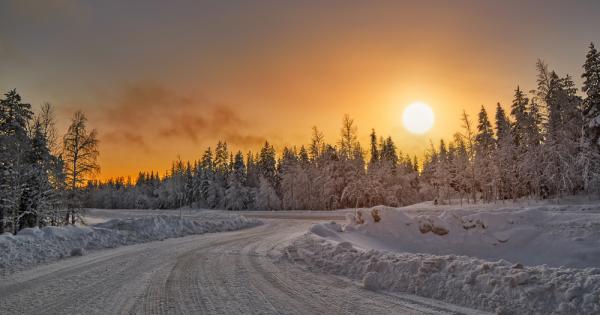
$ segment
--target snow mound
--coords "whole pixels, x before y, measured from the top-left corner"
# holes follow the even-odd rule
[[[295,261],[302,261],[314,270],[345,276],[358,281],[366,290],[385,290],[413,294],[500,314],[600,314],[600,212],[572,211],[573,206],[549,206],[493,209],[490,205],[483,211],[472,209],[451,209],[435,212],[407,211],[407,208],[375,207],[371,209],[361,209],[347,215],[347,224],[326,223],[314,225],[307,234],[301,237],[285,249],[285,255]]]
[[[331,223],[315,225],[311,230],[314,234],[336,241],[349,241],[361,248],[416,253],[425,253],[441,255],[455,254],[471,256],[489,260],[504,260],[527,265],[540,265],[574,267],[600,267],[600,213],[569,213],[536,209],[517,209],[498,211],[445,211],[440,214],[419,215],[409,216],[400,208],[380,207],[367,210],[359,210],[354,214],[348,214],[348,223],[342,228]]]
[[[385,290],[408,293],[500,314],[600,314],[600,268],[555,268],[544,266],[527,267],[520,264],[513,264],[503,260],[492,262],[466,256],[399,253],[360,249],[347,242],[339,243],[321,238],[310,232],[298,239],[285,250],[286,255],[294,261],[303,261],[315,270],[348,277],[361,282],[366,290]]]
[[[70,256],[82,256],[88,250],[100,249],[147,242],[195,234],[229,231],[255,226],[259,224],[258,220],[236,215],[207,216],[201,220],[192,220],[175,216],[160,215],[125,219],[113,219],[106,222],[90,226],[73,226],[30,228],[21,230],[17,235],[7,234],[0,235],[0,273],[22,270],[34,265]]]

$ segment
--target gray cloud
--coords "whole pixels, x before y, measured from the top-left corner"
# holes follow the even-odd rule
[[[183,139],[198,145],[205,138],[211,141],[224,140],[232,144],[256,145],[262,143],[265,138],[245,131],[251,126],[248,122],[237,114],[231,106],[225,104],[213,102],[202,96],[182,96],[158,83],[143,82],[124,86],[110,106],[102,106],[103,110],[98,115],[102,128],[107,130],[101,133],[105,141],[125,143],[148,149],[150,138],[156,137],[162,139]]]

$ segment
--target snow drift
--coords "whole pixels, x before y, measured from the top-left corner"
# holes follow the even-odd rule
[[[409,216],[400,209],[385,207],[376,207],[348,215],[349,222],[341,233],[341,227],[326,225],[312,228],[315,234],[326,237],[333,231],[337,240],[348,241],[362,248],[385,250],[400,252],[467,255],[488,260],[504,259],[508,261],[530,265],[540,265],[574,267],[600,267],[600,213],[567,213],[556,211],[545,211],[539,208],[533,209],[507,209],[500,211],[465,211],[449,210],[438,214]]]
[[[538,209],[528,209],[478,212],[470,211],[449,211],[436,215],[416,215],[412,218],[396,208],[376,207],[348,216],[349,223],[343,226],[333,222],[314,225],[310,232],[298,239],[286,249],[286,256],[293,260],[302,261],[315,270],[345,276],[361,282],[367,290],[385,290],[408,293],[502,314],[600,314],[600,226],[597,214],[551,212]]]
[[[17,235],[5,234],[0,236],[0,272],[4,273],[17,270],[22,270],[37,264],[66,257],[83,255],[86,250],[109,248],[195,234],[200,234],[214,232],[230,231],[258,225],[259,221],[236,215],[212,215],[200,220],[192,220],[175,216],[160,215],[127,219],[113,219],[103,223],[89,226],[72,226],[33,228],[23,229]]]
[[[350,242],[341,242],[336,244],[310,234],[302,237],[286,249],[286,254],[290,259],[303,261],[315,270],[348,277],[361,282],[366,289],[402,292],[445,301],[459,305],[502,314],[600,314],[600,268],[571,269],[542,266],[529,267],[504,261],[490,262],[475,258],[454,255],[406,254],[357,249]]]

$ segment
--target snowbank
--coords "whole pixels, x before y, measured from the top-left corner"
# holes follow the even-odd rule
[[[285,250],[289,259],[303,261],[312,268],[320,271],[348,277],[360,281],[365,288],[371,290],[386,290],[407,293],[440,300],[459,305],[502,314],[600,314],[600,268],[571,269],[542,266],[529,267],[504,261],[490,262],[465,256],[398,253],[358,249],[348,242],[335,243],[308,233],[296,241]]]
[[[236,215],[211,215],[199,220],[181,219],[176,216],[161,216],[140,217],[131,219],[113,219],[106,222],[90,226],[74,226],[31,228],[21,230],[17,235],[5,234],[0,236],[0,272],[4,273],[17,270],[21,270],[37,264],[70,256],[82,255],[87,250],[107,248],[184,236],[188,235],[215,232],[230,231],[258,225],[259,221]]]
[[[402,208],[376,207],[347,215],[348,223],[343,226],[334,222],[314,225],[307,234],[298,239],[286,249],[286,255],[293,260],[302,261],[315,270],[341,275],[360,281],[366,289],[397,291],[437,299],[464,306],[505,314],[600,314],[600,213],[594,212],[562,210],[556,207],[549,209],[539,206],[535,208],[494,209],[483,211],[454,209],[442,212],[425,214],[406,211]]]
[[[540,265],[574,267],[600,267],[600,213],[580,213],[545,211],[539,208],[533,209],[507,209],[500,211],[445,211],[439,214],[409,216],[400,208],[376,207],[371,210],[358,211],[356,215],[349,215],[349,222],[341,233],[341,227],[332,230],[330,225],[313,228],[315,234],[331,238],[331,234],[336,235],[332,239],[340,241],[349,241],[361,248],[385,250],[399,252],[424,253],[444,255],[449,254],[467,255],[488,260],[504,259],[511,262],[529,265]],[[373,212],[378,216],[380,222],[375,222]]]

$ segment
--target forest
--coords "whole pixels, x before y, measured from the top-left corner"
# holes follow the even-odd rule
[[[475,120],[464,112],[461,118],[463,126],[451,139],[432,143],[422,159],[403,154],[391,137],[381,137],[372,129],[367,148],[358,143],[358,127],[349,115],[344,116],[337,143],[326,143],[322,132],[313,126],[310,144],[283,148],[279,153],[269,141],[257,152],[241,152],[230,149],[225,141],[218,142],[215,148],[207,148],[196,161],[176,160],[167,172],[142,172],[134,179],[121,177],[101,182],[88,178],[99,171],[97,134],[95,130],[87,131],[84,113],[77,112],[60,144],[54,125],[52,106],[45,104],[35,116],[29,104],[25,104],[13,89],[0,102],[0,173],[0,231],[16,231],[25,227],[75,223],[82,208],[128,208],[167,209],[185,207],[238,210],[253,209],[273,210],[306,209],[323,210],[380,205],[399,206],[430,199],[439,204],[487,202],[524,198],[543,199],[579,194],[597,194],[600,190],[600,55],[591,43],[583,65],[581,95],[570,75],[560,76],[539,59],[536,65],[538,86],[527,92],[517,85],[508,113],[500,103],[491,117],[483,106]]]

